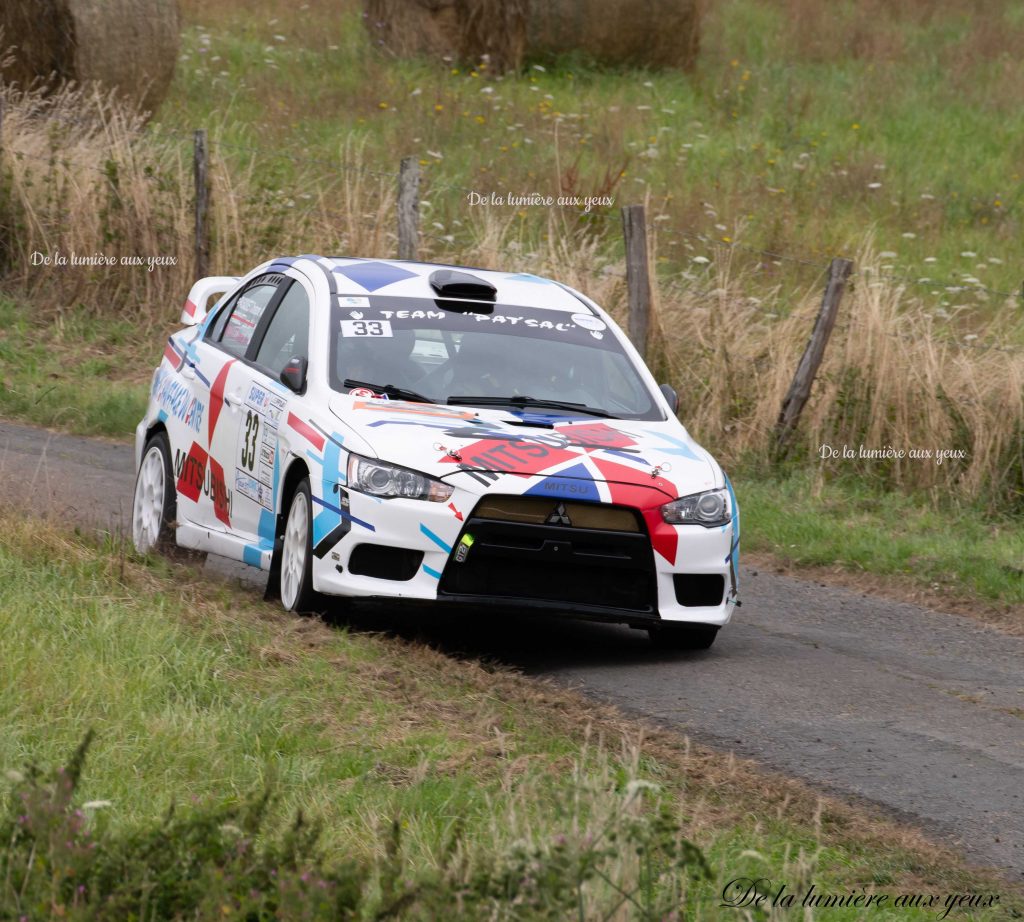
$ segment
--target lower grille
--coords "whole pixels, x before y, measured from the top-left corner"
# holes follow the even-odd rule
[[[423,558],[423,552],[381,545],[362,543],[353,550],[349,562],[349,571],[354,575],[363,575],[381,579],[404,581],[412,579],[416,575]]]
[[[656,586],[653,556],[649,539],[645,534],[570,527],[503,522],[473,517],[466,523],[463,534],[444,571],[439,588],[439,596],[471,596],[570,605],[574,604],[647,614],[656,612]]]
[[[721,604],[725,589],[725,581],[723,576],[718,574],[675,574],[673,577],[675,593],[677,602],[684,606],[717,606]]]

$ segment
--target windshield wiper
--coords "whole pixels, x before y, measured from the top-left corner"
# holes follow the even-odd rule
[[[376,393],[381,393],[393,398],[412,402],[435,403],[435,401],[414,391],[390,384],[382,385],[346,378],[343,383],[343,387],[350,388],[366,388]]]
[[[460,395],[447,398],[447,404],[490,406],[502,406],[548,408],[577,412],[589,415],[607,418],[616,418],[613,414],[599,408],[590,407],[585,404],[551,399],[536,398],[525,395],[513,395],[507,397]]]

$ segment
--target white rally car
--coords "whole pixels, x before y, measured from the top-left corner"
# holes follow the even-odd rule
[[[657,384],[624,334],[592,300],[565,285],[532,275],[388,260],[302,256],[269,260],[243,278],[204,278],[193,287],[182,315],[183,329],[170,337],[153,378],[148,410],[137,428],[133,539],[140,553],[171,544],[234,558],[270,572],[268,591],[291,610],[310,610],[329,596],[435,600],[472,605],[541,609],[646,628],[659,642],[706,649],[737,604],[738,507],[729,480],[714,459],[692,440],[675,415],[675,392]]]

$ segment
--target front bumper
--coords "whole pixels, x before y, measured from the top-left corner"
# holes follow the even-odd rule
[[[678,540],[673,560],[655,551],[644,526],[632,534],[578,528],[477,520],[471,514],[481,496],[459,488],[448,505],[401,499],[381,500],[354,492],[348,492],[352,529],[333,545],[317,548],[313,568],[314,586],[320,592],[350,597],[407,599],[543,610],[596,620],[621,622],[641,626],[666,621],[724,625],[730,620],[736,603],[731,562],[733,550],[733,525],[710,529],[697,525],[673,526]],[[474,541],[467,549],[461,543],[468,533]]]

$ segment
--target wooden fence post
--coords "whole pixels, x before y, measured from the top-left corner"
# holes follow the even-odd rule
[[[802,357],[783,402],[776,426],[776,447],[780,452],[784,452],[810,394],[812,384],[822,361],[827,344],[831,335],[847,280],[854,265],[849,259],[837,257],[830,264],[828,280],[817,319]]]
[[[401,160],[397,205],[398,259],[413,260],[417,259],[418,238],[420,165],[416,157],[406,157]]]
[[[209,276],[210,244],[210,231],[208,217],[210,198],[210,192],[208,180],[208,158],[206,130],[201,129],[194,131],[194,173],[195,195],[195,271],[197,280]]]
[[[621,209],[625,246],[628,301],[628,334],[633,344],[642,357],[646,358],[650,316],[651,299],[645,210],[644,205],[627,205]]]

